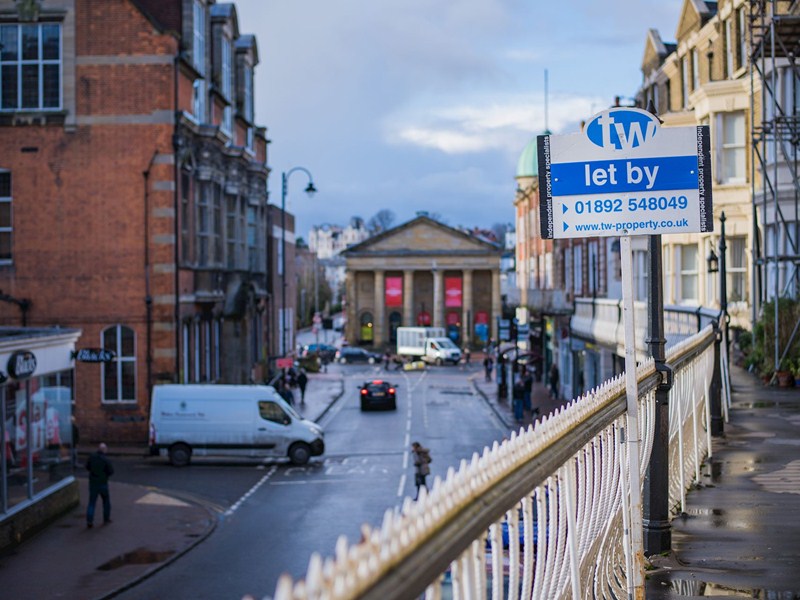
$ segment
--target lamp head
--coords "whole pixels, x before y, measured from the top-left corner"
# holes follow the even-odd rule
[[[305,190],[309,197],[313,197],[313,196],[317,191],[313,183],[313,181],[309,181],[309,183]]]
[[[707,257],[708,271],[710,273],[715,273],[719,271],[719,259],[717,255],[712,248],[709,253]]]

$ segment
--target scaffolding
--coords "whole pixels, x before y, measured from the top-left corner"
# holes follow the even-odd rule
[[[751,247],[752,257],[751,315],[754,334],[759,319],[764,311],[772,311],[771,351],[774,371],[778,371],[798,335],[800,324],[795,307],[800,289],[800,173],[798,166],[800,139],[800,68],[797,63],[800,52],[800,0],[749,0],[749,29],[751,104],[751,166],[753,230]]]

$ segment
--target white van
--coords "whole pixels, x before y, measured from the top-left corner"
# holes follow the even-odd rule
[[[300,465],[307,463],[310,457],[322,455],[324,451],[323,429],[315,423],[304,419],[280,397],[273,387],[260,385],[224,385],[166,384],[153,387],[150,421],[150,451],[152,455],[168,456],[173,465],[182,466],[188,465],[192,456],[285,457],[293,463]]]

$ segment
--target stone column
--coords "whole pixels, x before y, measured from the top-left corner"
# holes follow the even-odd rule
[[[462,279],[462,302],[463,306],[462,325],[462,340],[464,345],[470,344],[471,340],[471,328],[474,317],[472,287],[472,279],[473,271],[470,269],[464,269]]]
[[[357,330],[358,326],[357,319],[356,288],[356,272],[348,269],[345,278],[346,321],[345,328],[345,339],[354,346],[357,342]]]
[[[498,322],[498,318],[501,317],[502,309],[500,287],[500,275],[499,268],[494,268],[491,272],[492,284],[491,309],[491,319],[492,319],[490,328],[491,332],[491,337],[497,342],[499,337]]]
[[[443,272],[437,269],[433,271],[433,305],[431,309],[432,313],[432,326],[437,327],[444,327],[443,316],[444,301],[443,294]]]
[[[403,280],[404,284],[403,291],[403,326],[411,326],[415,325],[414,314],[414,300],[413,296],[414,284],[414,271],[408,269],[403,271]]]
[[[384,343],[385,338],[384,334],[385,324],[385,271],[376,269],[374,272],[374,310],[373,333],[373,346],[378,347]]]

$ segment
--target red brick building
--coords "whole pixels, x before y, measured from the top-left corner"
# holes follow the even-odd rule
[[[114,352],[113,362],[75,364],[75,412],[83,441],[146,442],[150,387],[157,382],[246,382],[263,377],[268,358],[269,315],[280,310],[280,294],[271,294],[267,274],[268,211],[272,213],[269,235],[273,236],[280,211],[267,205],[267,131],[254,123],[253,73],[259,57],[255,37],[240,33],[235,6],[207,0],[0,0],[0,296],[0,325],[20,325],[24,316],[28,326],[61,326],[83,330],[77,348],[104,348]]]

